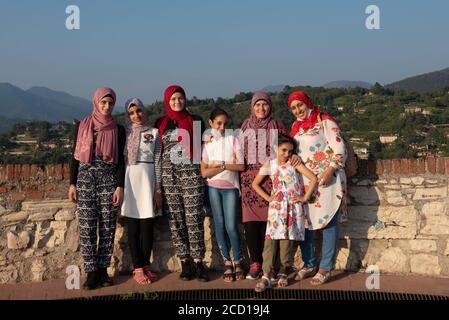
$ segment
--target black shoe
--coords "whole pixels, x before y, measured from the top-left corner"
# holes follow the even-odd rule
[[[199,262],[195,262],[195,266],[196,274],[197,279],[202,282],[206,282],[209,281],[209,278],[204,265],[202,261],[197,261]]]
[[[109,276],[106,268],[99,268],[98,271],[99,283],[102,287],[106,287],[114,285],[112,280]]]
[[[100,285],[99,280],[99,276],[97,271],[92,271],[94,272],[88,272],[87,275],[87,279],[83,285],[83,289],[86,290],[93,290],[99,287]]]
[[[180,276],[180,279],[184,281],[188,281],[192,279],[193,275],[192,274],[192,269],[191,264],[189,259],[182,261],[181,262],[181,266],[182,268]]]

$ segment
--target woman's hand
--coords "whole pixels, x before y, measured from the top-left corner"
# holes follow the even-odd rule
[[[319,180],[319,186],[325,187],[329,185],[331,183],[333,175],[335,171],[336,170],[332,167],[328,167],[323,173],[320,179]]]
[[[293,167],[295,167],[301,164],[301,159],[298,155],[294,154],[293,154],[290,159],[290,162]]]
[[[121,205],[123,200],[123,188],[121,187],[117,187],[113,195],[113,206],[117,207]]]
[[[300,203],[304,203],[308,201],[305,196],[301,195],[296,195],[292,197],[291,200],[293,204]]]
[[[77,201],[77,193],[76,186],[74,185],[70,185],[68,192],[68,198],[71,202],[76,203]]]
[[[160,191],[156,191],[153,198],[154,200],[154,204],[156,208],[155,212],[161,209],[162,209],[162,195]]]

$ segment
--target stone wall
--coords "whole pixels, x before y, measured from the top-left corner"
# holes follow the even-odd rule
[[[449,185],[449,158],[429,158],[425,160],[404,159],[377,161],[360,161],[358,175],[351,179],[349,187],[349,207],[347,221],[340,223],[340,241],[336,268],[355,271],[374,265],[378,266],[381,272],[424,274],[434,276],[449,276],[449,215],[447,194]],[[9,165],[0,167],[0,283],[9,283],[25,281],[39,281],[47,279],[65,277],[65,270],[68,265],[82,266],[82,258],[79,250],[78,225],[74,205],[65,200],[68,186],[68,165],[51,166]],[[161,217],[156,220],[153,267],[156,271],[179,270],[179,261],[174,255],[166,217]],[[132,266],[126,239],[126,227],[119,218],[110,273],[130,273]],[[208,215],[205,220],[206,264],[213,269],[221,269],[221,259],[213,230],[213,219]],[[301,266],[300,249],[295,258],[297,266]],[[321,236],[317,231],[318,249]]]

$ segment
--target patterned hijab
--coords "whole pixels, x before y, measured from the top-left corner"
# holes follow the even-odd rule
[[[131,165],[135,165],[137,157],[138,150],[140,143],[141,133],[148,130],[148,129],[152,128],[148,121],[148,118],[143,104],[141,100],[137,98],[131,98],[126,102],[125,107],[126,108],[125,117],[127,136],[126,148],[124,150],[124,154],[128,164]],[[141,124],[133,124],[128,113],[129,109],[134,106],[138,109],[142,110],[143,114],[143,118],[144,122]]]

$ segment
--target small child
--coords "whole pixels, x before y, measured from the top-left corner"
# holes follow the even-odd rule
[[[221,254],[223,258],[225,270],[223,276],[224,282],[230,282],[244,279],[244,273],[241,263],[242,257],[240,236],[237,223],[237,206],[239,202],[240,191],[238,171],[244,171],[244,163],[243,154],[237,138],[233,135],[225,135],[225,131],[229,118],[227,113],[221,109],[217,108],[211,112],[209,119],[209,124],[212,129],[212,138],[203,145],[203,150],[201,166],[201,173],[203,178],[207,178],[208,194],[213,215],[216,235]],[[233,262],[231,259],[227,242],[226,233],[229,237],[233,252]]]
[[[295,141],[290,137],[280,134],[278,138],[278,142],[276,150],[277,159],[270,160],[262,166],[252,185],[255,191],[269,203],[269,207],[266,232],[263,255],[263,275],[261,281],[257,283],[255,291],[260,292],[272,287],[272,283],[270,279],[270,272],[275,262],[277,247],[280,251],[280,257],[281,267],[278,274],[278,287],[286,287],[288,284],[288,278],[286,272],[286,264],[288,263],[294,242],[292,241],[303,241],[305,233],[305,217],[302,203],[308,201],[317,185],[317,177],[302,163],[293,168],[289,160],[295,148]],[[273,186],[271,195],[267,194],[260,185],[264,179],[268,174],[272,180]],[[310,180],[309,185],[305,187],[305,194],[301,195],[302,188],[300,179],[297,172],[302,174]]]
[[[126,218],[128,230],[128,240],[134,268],[133,277],[138,284],[148,284],[157,279],[157,275],[150,270],[150,260],[153,243],[153,237],[154,217],[158,215],[162,206],[161,187],[161,160],[161,147],[158,129],[154,128],[150,125],[142,102],[136,98],[126,101],[126,113],[127,135],[125,151],[126,167],[124,200],[120,214]]]

